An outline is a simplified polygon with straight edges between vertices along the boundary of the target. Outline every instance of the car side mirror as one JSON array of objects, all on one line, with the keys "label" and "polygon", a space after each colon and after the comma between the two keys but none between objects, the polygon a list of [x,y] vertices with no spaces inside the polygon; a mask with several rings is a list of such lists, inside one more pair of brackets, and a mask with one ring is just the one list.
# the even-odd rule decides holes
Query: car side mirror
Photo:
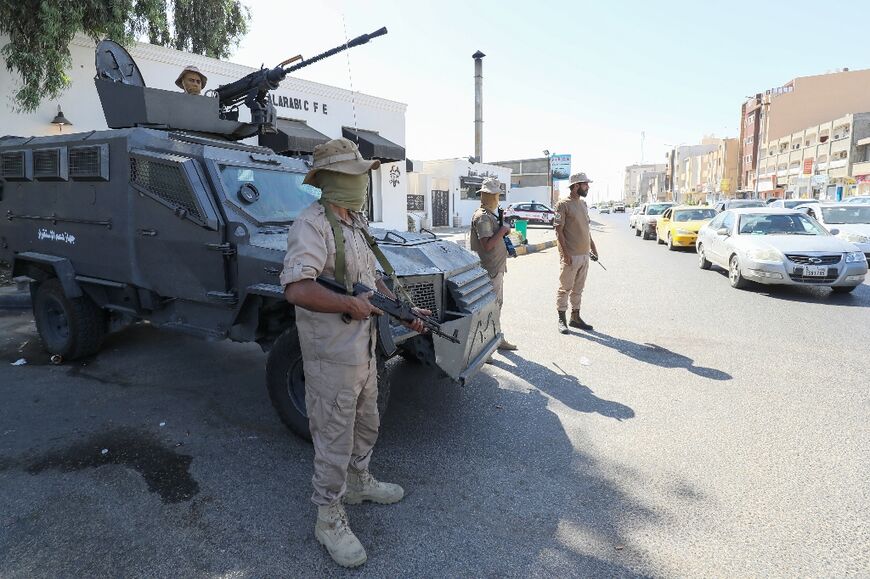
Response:
[{"label": "car side mirror", "polygon": [[829,230],[830,234],[836,236],[840,234],[840,230],[836,228],[834,228]]},{"label": "car side mirror", "polygon": [[729,236],[729,230],[726,228],[722,227],[722,228],[717,229],[716,234],[722,236]]}]

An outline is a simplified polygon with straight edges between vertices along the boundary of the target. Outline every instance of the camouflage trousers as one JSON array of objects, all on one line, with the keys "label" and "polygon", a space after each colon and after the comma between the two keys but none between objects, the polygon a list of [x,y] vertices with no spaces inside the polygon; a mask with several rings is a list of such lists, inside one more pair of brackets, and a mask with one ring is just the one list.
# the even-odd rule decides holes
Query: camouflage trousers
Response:
[{"label": "camouflage trousers", "polygon": [[360,470],[367,470],[378,434],[379,420],[377,405],[377,367],[376,360],[373,356],[367,365],[345,365],[320,360],[304,361],[304,371],[306,383],[306,404],[315,454],[312,501],[319,506],[326,506],[340,500],[346,490],[346,476],[349,465]]}]

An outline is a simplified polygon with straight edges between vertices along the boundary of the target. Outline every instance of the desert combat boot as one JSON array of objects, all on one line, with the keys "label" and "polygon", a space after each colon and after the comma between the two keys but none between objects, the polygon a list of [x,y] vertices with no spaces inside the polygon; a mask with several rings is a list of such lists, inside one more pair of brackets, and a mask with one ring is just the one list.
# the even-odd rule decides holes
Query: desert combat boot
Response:
[{"label": "desert combat boot", "polygon": [[347,489],[343,499],[345,503],[354,505],[366,500],[382,504],[391,504],[400,501],[404,495],[404,491],[402,487],[396,484],[380,482],[373,477],[368,470],[358,470],[349,466],[347,476]]},{"label": "desert combat boot", "polygon": [[594,329],[593,326],[585,322],[580,318],[579,314],[579,310],[572,310],[571,317],[569,324],[571,327],[578,328],[583,330],[590,331]]},{"label": "desert combat boot", "polygon": [[367,556],[364,548],[350,528],[346,513],[340,501],[327,506],[318,506],[317,521],[315,528],[315,536],[319,543],[325,547],[335,562],[343,567],[354,568],[366,562]]}]

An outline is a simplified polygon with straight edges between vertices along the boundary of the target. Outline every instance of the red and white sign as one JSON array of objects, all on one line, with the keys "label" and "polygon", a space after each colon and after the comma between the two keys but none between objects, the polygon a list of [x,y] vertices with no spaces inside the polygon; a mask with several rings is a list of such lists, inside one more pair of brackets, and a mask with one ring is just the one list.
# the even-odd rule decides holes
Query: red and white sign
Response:
[{"label": "red and white sign", "polygon": [[809,175],[813,174],[813,170],[814,158],[806,158],[803,163],[803,175]]}]

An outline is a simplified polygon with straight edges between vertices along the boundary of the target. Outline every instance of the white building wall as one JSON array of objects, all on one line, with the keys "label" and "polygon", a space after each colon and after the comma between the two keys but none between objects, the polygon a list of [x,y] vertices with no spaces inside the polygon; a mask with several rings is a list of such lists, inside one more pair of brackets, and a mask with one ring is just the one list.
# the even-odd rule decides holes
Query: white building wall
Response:
[{"label": "white building wall", "polygon": [[[420,172],[429,175],[433,184],[438,185],[432,188],[446,187],[450,194],[450,205],[451,225],[458,223],[463,226],[469,225],[473,213],[480,205],[480,199],[463,199],[463,193],[461,185],[462,177],[495,177],[506,186],[506,199],[501,199],[501,205],[505,206],[512,194],[511,181],[511,169],[499,166],[482,163],[472,163],[464,159],[446,159],[448,160],[426,161],[420,163]],[[431,189],[427,193],[427,208],[431,206]],[[456,217],[460,218],[457,223]]]},{"label": "white building wall", "polygon": [[[385,138],[405,147],[405,104],[288,76],[272,94],[275,100],[277,117],[302,120],[318,131],[332,138],[341,137],[344,126],[377,131]],[[57,113],[58,103],[73,126],[63,127],[63,132],[82,132],[107,128],[94,83],[94,43],[86,36],[77,36],[70,46],[72,65],[69,72],[71,87],[55,101],[44,100],[35,112],[25,114],[14,111],[13,96],[20,81],[0,63],[0,135],[30,136],[56,134],[59,129],[49,123]],[[138,43],[128,48],[140,70],[147,86],[166,90],[179,91],[174,82],[181,70],[188,64],[196,65],[208,78],[206,92],[253,72],[254,68],[158,46]],[[400,183],[388,188],[379,186],[387,179],[385,172],[391,170],[394,164],[387,164],[373,174],[373,194],[387,196],[383,199],[374,198],[376,226],[403,230],[407,229],[405,196],[407,189],[404,161],[399,163]],[[241,107],[241,120],[249,119],[247,108]],[[8,36],[0,36],[0,47],[8,42]]]}]

